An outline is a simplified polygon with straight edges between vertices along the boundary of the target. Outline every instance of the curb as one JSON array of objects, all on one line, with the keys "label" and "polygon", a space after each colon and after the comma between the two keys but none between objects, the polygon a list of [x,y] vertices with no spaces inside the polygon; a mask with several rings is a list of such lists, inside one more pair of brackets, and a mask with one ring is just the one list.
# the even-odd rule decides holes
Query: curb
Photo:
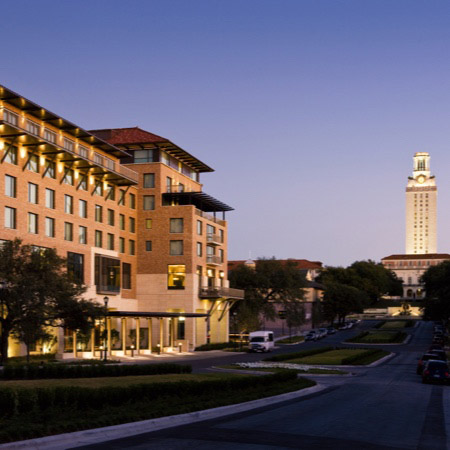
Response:
[{"label": "curb", "polygon": [[13,442],[0,445],[0,449],[60,450],[99,443],[131,436],[202,421],[247,411],[269,405],[298,398],[325,390],[326,386],[318,385],[296,391],[251,401],[183,414],[105,427],[26,440]]}]

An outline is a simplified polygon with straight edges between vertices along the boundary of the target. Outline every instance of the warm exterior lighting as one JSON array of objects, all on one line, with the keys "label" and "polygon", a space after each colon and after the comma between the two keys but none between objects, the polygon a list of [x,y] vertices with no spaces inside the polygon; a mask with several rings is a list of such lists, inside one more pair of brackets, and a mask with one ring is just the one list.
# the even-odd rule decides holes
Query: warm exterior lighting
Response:
[{"label": "warm exterior lighting", "polygon": [[20,149],[20,156],[21,158],[25,158],[26,154],[26,150],[22,147]]},{"label": "warm exterior lighting", "polygon": [[61,173],[63,172],[63,165],[62,163],[58,163],[58,172]]},{"label": "warm exterior lighting", "polygon": [[41,156],[40,159],[40,165],[43,166],[45,165],[45,157]]},{"label": "warm exterior lighting", "polygon": [[2,141],[0,141],[0,150],[3,150],[4,148],[4,142]]},{"label": "warm exterior lighting", "polygon": [[108,338],[107,325],[107,315],[108,309],[109,297],[105,296],[103,299],[104,303],[104,343],[105,348],[103,360],[107,361]]}]

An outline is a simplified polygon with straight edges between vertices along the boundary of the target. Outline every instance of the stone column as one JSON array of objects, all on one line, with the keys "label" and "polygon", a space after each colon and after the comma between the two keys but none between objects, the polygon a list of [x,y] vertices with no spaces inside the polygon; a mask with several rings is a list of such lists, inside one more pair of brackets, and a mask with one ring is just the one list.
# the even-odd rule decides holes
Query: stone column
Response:
[{"label": "stone column", "polygon": [[95,355],[95,326],[91,331],[91,347],[92,357],[96,356]]},{"label": "stone column", "polygon": [[107,318],[106,324],[107,328],[107,349],[104,351],[107,351],[108,355],[111,356],[112,345],[111,338],[111,318]]},{"label": "stone column", "polygon": [[124,356],[126,355],[126,320],[127,320],[126,318],[122,318],[121,321],[121,328],[122,348]]},{"label": "stone column", "polygon": [[151,354],[152,350],[152,319],[150,318],[147,319],[148,325],[148,348],[150,351]]},{"label": "stone column", "polygon": [[136,354],[139,354],[140,352],[140,319],[138,318],[135,319],[136,331],[136,345],[135,343],[136,349]]},{"label": "stone column", "polygon": [[159,341],[161,354],[163,352],[164,344],[164,328],[163,330],[164,324],[164,320],[165,319],[161,318],[159,320]]},{"label": "stone column", "polygon": [[75,331],[73,333],[73,350],[74,356],[76,359],[77,355],[77,335]]}]

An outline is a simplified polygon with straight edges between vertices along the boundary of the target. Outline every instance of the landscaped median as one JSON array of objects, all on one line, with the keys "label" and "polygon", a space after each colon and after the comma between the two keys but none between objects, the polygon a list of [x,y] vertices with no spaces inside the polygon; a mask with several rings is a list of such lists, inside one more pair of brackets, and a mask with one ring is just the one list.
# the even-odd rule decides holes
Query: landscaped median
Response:
[{"label": "landscaped median", "polygon": [[400,344],[404,342],[408,334],[400,331],[395,332],[393,331],[367,331],[361,333],[355,337],[346,340],[345,342],[351,343],[374,344]]},{"label": "landscaped median", "polygon": [[285,370],[277,373],[261,376],[221,374],[192,374],[180,373],[174,374],[101,378],[26,380],[0,381],[0,442],[6,442],[137,421],[195,411],[243,402],[290,392],[313,386],[316,382],[306,379],[298,379],[296,371]]},{"label": "landscaped median", "polygon": [[384,330],[391,330],[409,328],[415,326],[415,325],[417,321],[416,320],[412,320],[408,319],[410,320],[389,320],[378,323],[375,327]]}]

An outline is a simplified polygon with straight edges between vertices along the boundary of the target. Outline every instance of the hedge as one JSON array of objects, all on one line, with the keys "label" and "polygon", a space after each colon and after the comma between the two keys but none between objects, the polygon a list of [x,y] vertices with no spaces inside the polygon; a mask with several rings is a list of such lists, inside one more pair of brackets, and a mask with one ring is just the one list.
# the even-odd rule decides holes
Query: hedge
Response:
[{"label": "hedge", "polygon": [[239,348],[239,343],[235,342],[227,342],[223,343],[214,343],[206,344],[199,346],[195,348],[195,351],[202,351],[219,350],[227,348]]},{"label": "hedge", "polygon": [[91,388],[72,386],[58,386],[47,388],[6,388],[0,389],[0,418],[7,418],[18,417],[22,414],[29,413],[40,414],[52,410],[65,410],[69,409],[74,411],[99,410],[110,407],[115,407],[142,401],[149,402],[166,397],[177,398],[181,401],[188,396],[213,396],[218,392],[232,394],[242,390],[259,388],[265,389],[269,386],[297,379],[297,371],[287,370],[269,375],[258,377],[243,377],[209,380],[200,382],[187,380],[186,381],[136,384],[126,386]]},{"label": "hedge", "polygon": [[6,365],[0,373],[1,378],[10,380],[15,379],[48,379],[71,378],[121,377],[121,376],[144,375],[151,375],[175,373],[175,374],[186,373],[191,373],[193,368],[189,365],[183,365],[171,363],[161,363],[163,364],[121,365],[85,365],[50,364],[40,365],[33,364],[27,365]]},{"label": "hedge", "polygon": [[300,358],[317,354],[323,353],[334,349],[334,347],[328,346],[329,347],[324,347],[316,349],[306,350],[298,352],[295,352],[278,355],[264,359],[266,361],[276,362]]},{"label": "hedge", "polygon": [[382,350],[378,349],[363,349],[357,348],[357,350],[365,350],[365,353],[361,354],[356,354],[342,359],[342,365],[350,365],[355,363],[362,359],[365,359],[371,356],[373,356],[379,353],[386,353]]}]

